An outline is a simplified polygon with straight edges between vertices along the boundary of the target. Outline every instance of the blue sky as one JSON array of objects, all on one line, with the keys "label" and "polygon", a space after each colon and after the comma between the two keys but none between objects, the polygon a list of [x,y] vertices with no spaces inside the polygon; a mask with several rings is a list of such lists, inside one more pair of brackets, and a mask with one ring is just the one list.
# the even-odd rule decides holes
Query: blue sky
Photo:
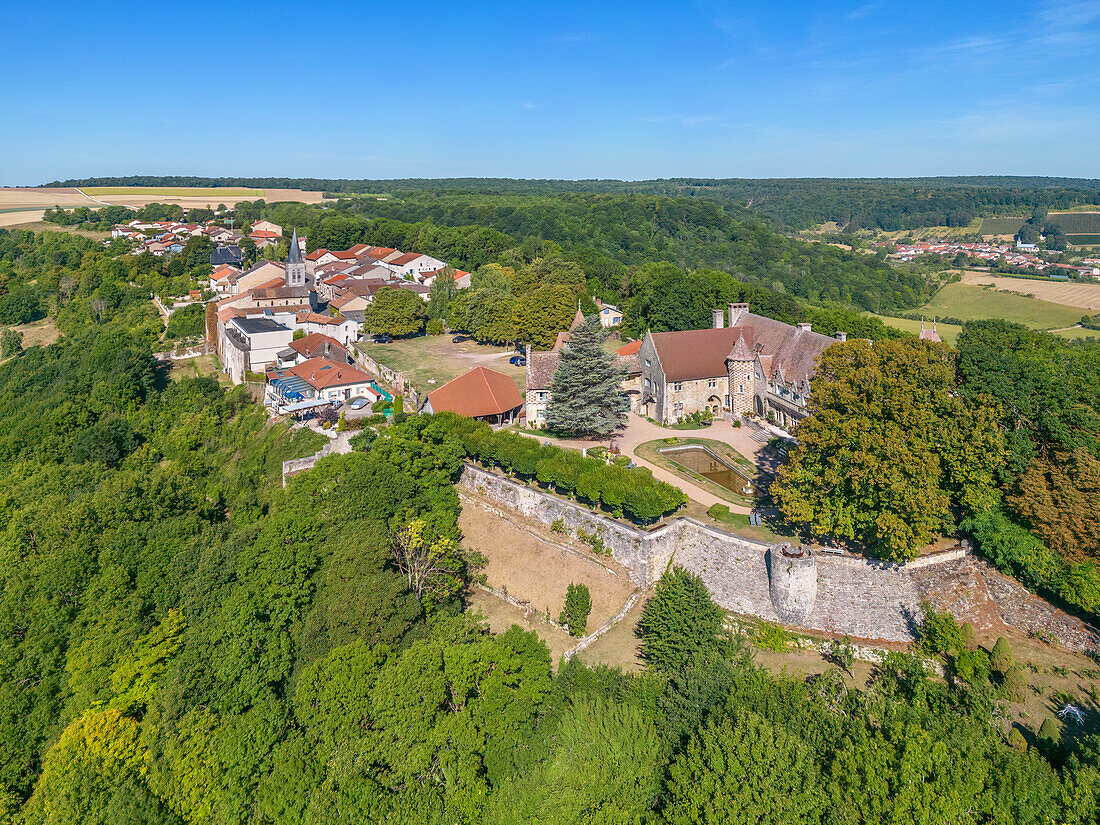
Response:
[{"label": "blue sky", "polygon": [[268,175],[364,178],[474,176],[587,178],[859,176],[962,174],[1034,174],[1100,178],[1100,0],[882,2],[420,2],[187,3],[5,3],[0,11],[0,112],[0,183],[19,186],[72,177],[133,174]]}]

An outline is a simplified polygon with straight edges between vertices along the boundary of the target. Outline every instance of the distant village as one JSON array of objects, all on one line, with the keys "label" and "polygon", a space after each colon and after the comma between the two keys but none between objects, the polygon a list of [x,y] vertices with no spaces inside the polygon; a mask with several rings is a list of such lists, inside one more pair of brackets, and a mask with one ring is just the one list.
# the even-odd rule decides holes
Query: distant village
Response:
[{"label": "distant village", "polygon": [[[939,241],[924,241],[907,244],[896,244],[896,251],[889,253],[889,257],[902,261],[911,261],[923,255],[938,255],[952,257],[962,254],[969,258],[992,263],[1002,263],[1016,267],[1032,269],[1037,272],[1047,272],[1048,277],[1055,279],[1068,279],[1075,273],[1100,279],[1100,259],[1086,259],[1077,265],[1046,260],[1037,253],[1038,245],[1017,241],[1014,245],[977,242],[961,242],[944,239]],[[876,246],[887,247],[889,242],[879,241]]]}]

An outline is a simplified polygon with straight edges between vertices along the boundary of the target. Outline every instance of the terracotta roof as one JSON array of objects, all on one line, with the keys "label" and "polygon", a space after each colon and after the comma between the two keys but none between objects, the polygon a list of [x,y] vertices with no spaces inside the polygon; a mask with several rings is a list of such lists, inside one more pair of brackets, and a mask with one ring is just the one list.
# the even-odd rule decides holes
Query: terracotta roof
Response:
[{"label": "terracotta roof", "polygon": [[639,352],[642,344],[642,338],[635,341],[624,345],[617,349],[617,354],[621,357],[626,357],[635,354]]},{"label": "terracotta roof", "polygon": [[309,358],[322,354],[327,358],[336,353],[342,354],[345,358],[350,355],[349,351],[337,341],[329,336],[319,333],[311,333],[290,343],[290,348]]},{"label": "terracotta roof", "polygon": [[296,319],[298,323],[313,323],[327,325],[338,325],[344,322],[345,318],[324,315],[309,311],[297,312]]},{"label": "terracotta roof", "polygon": [[388,262],[398,266],[403,266],[423,256],[419,253],[406,253],[395,258]]},{"label": "terracotta roof", "polygon": [[380,260],[397,252],[399,251],[393,248],[377,247],[371,247],[369,254],[374,257]]},{"label": "terracotta roof", "polygon": [[328,250],[324,248],[320,248],[306,255],[306,259],[311,261],[315,261],[327,254]]},{"label": "terracotta roof", "polygon": [[574,330],[585,322],[584,316],[578,306],[577,312],[569,328],[570,332]]},{"label": "terracotta roof", "polygon": [[478,366],[430,393],[428,399],[434,412],[450,411],[471,417],[477,417],[502,414],[522,406],[524,401],[515,383],[510,377],[482,366]]},{"label": "terracotta roof", "polygon": [[289,370],[318,390],[330,387],[352,384],[368,383],[372,380],[372,376],[346,364],[342,364],[327,358],[320,357],[307,360]]}]

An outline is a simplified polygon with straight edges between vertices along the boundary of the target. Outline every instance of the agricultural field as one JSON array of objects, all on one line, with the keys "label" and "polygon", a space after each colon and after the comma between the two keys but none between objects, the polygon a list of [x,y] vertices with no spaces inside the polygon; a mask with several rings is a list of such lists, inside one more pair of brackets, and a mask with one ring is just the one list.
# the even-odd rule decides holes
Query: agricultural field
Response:
[{"label": "agricultural field", "polygon": [[[942,288],[919,312],[930,317],[946,317],[965,321],[997,318],[1020,323],[1035,329],[1060,329],[1075,326],[1083,315],[1081,309],[1008,292],[997,291],[994,287],[965,283],[951,283]],[[1030,292],[1031,281],[1025,281]]]},{"label": "agricultural field", "polygon": [[980,231],[982,235],[1013,235],[1018,231],[1025,221],[1024,217],[999,217],[995,218],[985,218],[981,220],[981,227]]},{"label": "agricultural field", "polygon": [[12,226],[40,222],[45,209],[58,206],[70,209],[79,206],[95,208],[105,205],[120,205],[136,208],[155,202],[178,204],[186,209],[214,207],[221,203],[231,206],[242,200],[264,199],[269,202],[290,201],[316,204],[323,200],[322,193],[291,189],[196,188],[166,187],[90,187],[85,190],[74,188],[0,188],[0,226]]},{"label": "agricultural field", "polygon": [[1038,300],[1094,312],[1100,312],[1100,283],[1090,284],[1067,281],[1057,281],[999,277],[986,273],[969,270],[962,274],[962,284],[983,286],[992,284],[996,289],[1026,295],[1034,295]]},{"label": "agricultural field", "polygon": [[1100,234],[1100,212],[1051,212],[1048,216],[1048,222],[1058,224],[1067,235],[1075,235],[1079,234],[1092,235]]},{"label": "agricultural field", "polygon": [[158,198],[169,197],[201,197],[218,198],[222,196],[233,198],[245,198],[252,199],[264,197],[264,190],[256,189],[211,187],[205,188],[173,187],[85,187],[80,190],[94,199],[106,196],[130,195],[137,196],[149,196]]}]

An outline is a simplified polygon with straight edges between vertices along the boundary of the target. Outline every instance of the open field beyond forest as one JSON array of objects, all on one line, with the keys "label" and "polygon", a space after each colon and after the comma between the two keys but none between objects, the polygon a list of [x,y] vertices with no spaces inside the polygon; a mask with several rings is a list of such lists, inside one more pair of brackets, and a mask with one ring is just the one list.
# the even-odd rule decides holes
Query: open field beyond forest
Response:
[{"label": "open field beyond forest", "polygon": [[993,288],[964,283],[952,283],[945,286],[923,307],[916,311],[930,318],[935,317],[947,317],[967,321],[971,320],[1000,319],[1020,323],[1035,329],[1059,329],[1074,326],[1084,314],[1080,309],[1020,295],[998,291]]},{"label": "open field beyond forest", "polygon": [[969,270],[962,273],[962,283],[972,285],[994,285],[996,289],[1025,295],[1029,294],[1042,301],[1100,313],[1100,282],[1091,283],[998,277],[990,273]]},{"label": "open field beyond forest", "polygon": [[[919,334],[922,324],[920,320],[877,315],[865,311],[866,316],[877,318],[891,327],[915,334]],[[936,329],[943,341],[950,345],[954,345],[961,330],[962,326],[936,322]],[[925,328],[931,328],[933,324],[933,318],[930,316],[925,323]]]},{"label": "open field beyond forest", "polygon": [[[484,572],[486,585],[526,604],[541,615],[525,617],[522,610],[498,598],[484,593],[478,598],[494,630],[504,630],[514,622],[536,630],[558,656],[576,642],[567,635],[542,620],[547,615],[556,620],[561,612],[568,584],[586,584],[592,599],[592,609],[586,626],[589,633],[597,629],[620,610],[635,588],[626,570],[607,556],[596,556],[589,547],[566,535],[551,532],[542,525],[516,514],[503,518],[485,507],[497,507],[463,490],[460,523],[464,545],[485,555],[487,560]],[[493,625],[494,620],[501,622],[503,627]]]},{"label": "open field beyond forest", "polygon": [[267,189],[159,187],[92,187],[86,190],[70,188],[0,188],[0,226],[10,226],[40,221],[45,209],[58,206],[70,209],[79,206],[97,208],[107,204],[139,208],[153,202],[177,204],[185,208],[212,208],[220,204],[231,206],[242,200],[265,199],[268,203],[283,201],[318,203],[323,200],[322,193],[293,189]]},{"label": "open field beyond forest", "polygon": [[453,334],[448,334],[433,336],[424,335],[395,341],[389,344],[375,344],[368,341],[357,343],[357,347],[380,363],[400,372],[421,392],[427,393],[477,366],[484,366],[512,377],[522,393],[525,388],[525,368],[509,364],[510,357],[517,354],[514,349],[480,344],[472,340],[452,344]]}]

